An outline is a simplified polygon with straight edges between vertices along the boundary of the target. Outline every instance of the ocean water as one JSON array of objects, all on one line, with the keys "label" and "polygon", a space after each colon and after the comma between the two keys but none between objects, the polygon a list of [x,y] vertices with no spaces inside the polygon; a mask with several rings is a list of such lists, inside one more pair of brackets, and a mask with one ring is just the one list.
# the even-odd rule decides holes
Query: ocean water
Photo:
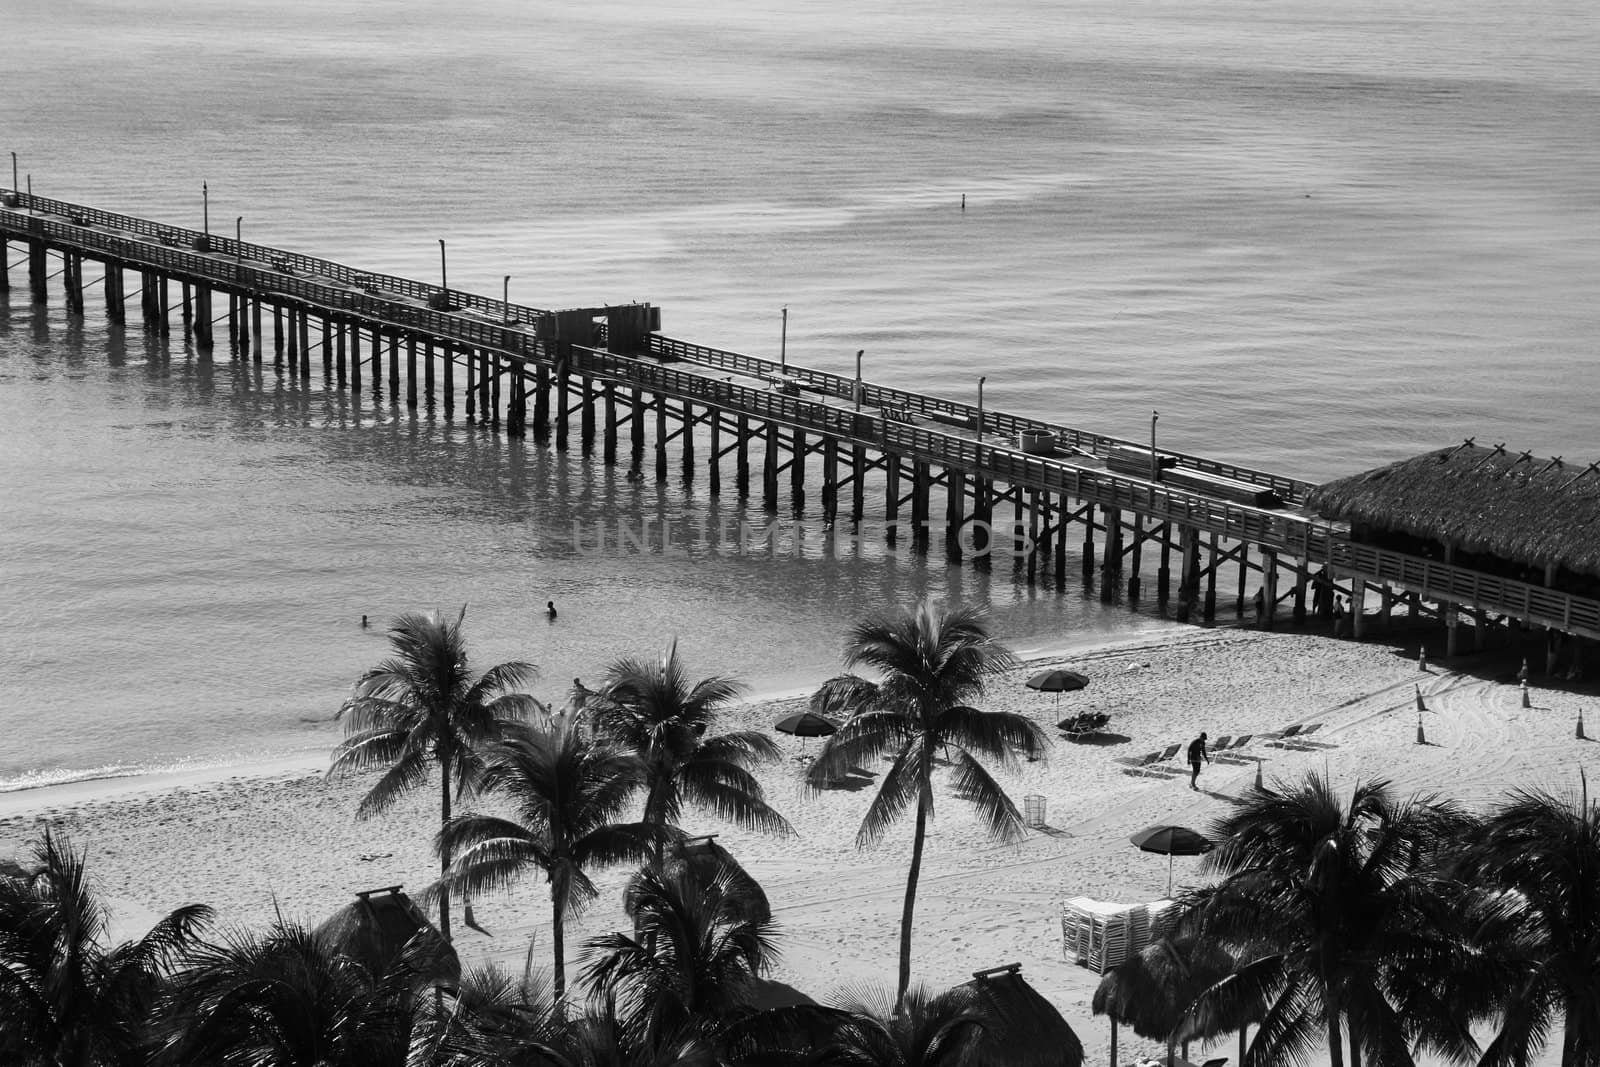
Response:
[{"label": "ocean water", "polygon": [[[1588,463],[1600,383],[1591,366],[1600,326],[1600,22],[1579,0],[1356,2],[1213,0],[650,3],[375,0],[18,4],[0,6],[0,142],[38,193],[190,226],[201,225],[379,271],[436,278],[444,239],[451,285],[547,308],[647,299],[661,305],[668,335],[776,357],[783,306],[790,359],[849,374],[861,348],[868,378],[970,399],[984,374],[987,405],[1138,439],[1158,408],[1162,443],[1318,481],[1471,437]],[[1057,647],[1170,625],[1157,615],[1104,606],[1076,581],[1062,594],[864,542],[785,533],[776,552],[738,552],[717,532],[764,519],[697,483],[634,486],[597,461],[297,383],[104,321],[93,289],[86,319],[30,305],[20,264],[0,324],[0,788],[185,764],[226,763],[331,747],[340,734],[331,717],[353,678],[383,655],[382,630],[360,631],[358,616],[465,606],[478,663],[524,657],[543,667],[546,698],[618,656],[678,644],[696,671],[736,675],[761,692],[799,687],[836,669],[845,626],[866,608],[927,595],[990,605],[998,632],[1018,649]],[[616,524],[635,535],[644,521],[674,537],[616,550]]]}]

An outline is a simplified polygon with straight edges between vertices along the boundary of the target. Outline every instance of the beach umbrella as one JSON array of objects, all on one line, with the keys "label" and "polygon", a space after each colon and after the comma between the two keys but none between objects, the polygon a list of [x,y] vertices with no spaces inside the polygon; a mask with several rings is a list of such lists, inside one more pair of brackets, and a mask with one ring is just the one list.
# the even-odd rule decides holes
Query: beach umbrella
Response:
[{"label": "beach umbrella", "polygon": [[1209,852],[1214,846],[1213,842],[1198,832],[1181,826],[1165,825],[1155,825],[1140,831],[1129,838],[1142,851],[1169,855],[1169,881],[1167,894],[1170,899],[1172,887],[1172,857],[1177,855],[1194,856]]},{"label": "beach umbrella", "polygon": [[804,738],[827,736],[837,731],[839,724],[824,716],[810,711],[804,711],[785,717],[774,724],[774,728],[781,732],[801,737],[804,743]]},{"label": "beach umbrella", "polygon": [[1029,677],[1025,683],[1028,688],[1038,691],[1055,693],[1058,702],[1061,693],[1081,690],[1089,684],[1088,676],[1078,672],[1062,668],[1053,668],[1037,672]]}]

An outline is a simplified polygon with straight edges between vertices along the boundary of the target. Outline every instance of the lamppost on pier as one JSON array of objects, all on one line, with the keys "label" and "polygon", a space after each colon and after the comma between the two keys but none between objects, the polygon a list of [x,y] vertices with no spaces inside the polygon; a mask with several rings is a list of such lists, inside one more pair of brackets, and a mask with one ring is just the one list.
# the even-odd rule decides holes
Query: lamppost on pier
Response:
[{"label": "lamppost on pier", "polygon": [[209,204],[208,187],[207,183],[203,181],[202,185],[203,205],[203,232],[207,239],[209,245]]},{"label": "lamppost on pier", "polygon": [[1158,412],[1153,410],[1151,420],[1151,444],[1150,477],[1152,481],[1159,480],[1159,465],[1156,447],[1156,424],[1159,416]]},{"label": "lamppost on pier", "polygon": [[510,274],[503,276],[503,299],[505,319],[507,323],[514,321],[509,301],[509,283],[511,279]]},{"label": "lamppost on pier", "polygon": [[242,260],[242,215],[236,218],[236,263]]},{"label": "lamppost on pier", "polygon": [[450,302],[448,294],[446,243],[444,239],[438,239],[440,254],[441,276],[441,290],[436,310],[450,310]]},{"label": "lamppost on pier", "polygon": [[981,442],[983,433],[984,423],[984,384],[986,380],[986,376],[980,376],[978,383],[977,440]]},{"label": "lamppost on pier", "polygon": [[860,411],[863,387],[862,378],[862,361],[865,349],[856,352],[855,384],[853,392],[856,412]]},{"label": "lamppost on pier", "polygon": [[18,159],[16,151],[11,151],[11,156],[13,173],[12,188],[13,192],[19,191],[18,186]]},{"label": "lamppost on pier", "polygon": [[780,339],[780,371],[786,371],[786,349],[787,305],[781,309],[782,317],[782,323]]}]

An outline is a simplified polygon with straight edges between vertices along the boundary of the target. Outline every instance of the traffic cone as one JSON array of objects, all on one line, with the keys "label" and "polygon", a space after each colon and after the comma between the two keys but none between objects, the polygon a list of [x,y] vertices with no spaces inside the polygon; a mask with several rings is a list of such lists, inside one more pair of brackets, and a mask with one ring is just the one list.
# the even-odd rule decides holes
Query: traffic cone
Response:
[{"label": "traffic cone", "polygon": [[1575,735],[1577,739],[1587,739],[1584,730],[1583,716],[1580,708],[1578,715]]},{"label": "traffic cone", "polygon": [[1424,671],[1428,670],[1427,656],[1425,647],[1420,647],[1418,661],[1419,670]]},{"label": "traffic cone", "polygon": [[1255,779],[1255,788],[1259,790],[1263,788],[1262,763],[1261,757],[1257,757],[1257,769]]},{"label": "traffic cone", "polygon": [[1427,710],[1423,697],[1420,691],[1420,686],[1414,686],[1416,691],[1415,696],[1415,706],[1419,714]]},{"label": "traffic cone", "polygon": [[1532,708],[1529,690],[1525,681],[1521,686],[1521,706],[1524,708]]}]

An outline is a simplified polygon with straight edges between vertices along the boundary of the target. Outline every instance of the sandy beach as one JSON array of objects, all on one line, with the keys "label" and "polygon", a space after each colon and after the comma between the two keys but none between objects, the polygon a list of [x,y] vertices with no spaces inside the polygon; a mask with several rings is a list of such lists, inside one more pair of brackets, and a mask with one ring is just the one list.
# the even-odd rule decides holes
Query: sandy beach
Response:
[{"label": "sandy beach", "polygon": [[[1128,775],[1117,759],[1186,742],[1205,729],[1212,738],[1321,724],[1309,741],[1291,749],[1257,741],[1241,751],[1258,758],[1265,778],[1294,778],[1313,768],[1352,784],[1358,777],[1389,777],[1402,792],[1436,792],[1477,807],[1512,788],[1539,784],[1561,790],[1578,787],[1578,768],[1600,766],[1600,748],[1574,737],[1580,710],[1587,710],[1595,688],[1571,682],[1558,689],[1535,683],[1528,709],[1509,660],[1481,657],[1419,669],[1414,649],[1303,633],[1201,629],[1034,661],[994,687],[987,705],[1027,712],[1056,737],[1054,722],[1070,712],[1101,711],[1112,716],[1107,732],[1089,743],[1057,741],[1047,759],[998,775],[1019,805],[1027,794],[1045,797],[1046,826],[1015,845],[995,845],[965,807],[944,790],[931,827],[916,915],[914,978],[939,989],[966,980],[972,971],[1020,961],[1024,976],[1058,1007],[1084,1040],[1088,1063],[1106,1063],[1109,1027],[1088,1005],[1099,976],[1062,958],[1060,902],[1078,895],[1130,903],[1162,898],[1166,890],[1167,860],[1132,847],[1128,835],[1157,822],[1203,829],[1246,789],[1258,773],[1256,759],[1213,762],[1190,790],[1187,772],[1147,777]],[[315,924],[361,889],[426,885],[437,869],[429,844],[437,823],[436,797],[430,789],[406,800],[386,817],[362,823],[353,818],[363,781],[329,781],[305,760],[230,772],[118,780],[0,794],[0,855],[31,837],[45,818],[89,850],[91,869],[118,910],[119,927],[139,931],[153,915],[189,902],[209,902],[226,922],[262,926],[276,911]],[[784,759],[764,767],[768,798],[795,826],[787,840],[742,831],[692,815],[684,828],[717,836],[765,886],[780,922],[782,959],[774,976],[822,999],[852,982],[892,986],[911,826],[898,827],[874,850],[858,851],[852,841],[874,785],[812,794],[803,785],[802,747],[815,751],[818,742],[778,735]],[[519,967],[531,938],[536,962],[548,960],[549,907],[542,882],[532,879],[510,894],[476,901],[477,919],[493,936],[460,930],[457,945],[466,960],[495,959]],[[604,872],[601,900],[568,931],[568,946],[623,924],[619,891],[627,870]],[[1025,689],[1023,679],[1042,665],[1062,664],[1087,673],[1088,689],[1057,698]],[[804,703],[803,698],[746,705],[730,716],[724,728],[763,728]],[[1157,1051],[1153,1043],[1122,1033],[1122,1063]],[[1176,861],[1177,884],[1199,879],[1196,859]],[[1421,687],[1426,744],[1418,744],[1415,686]]]}]

